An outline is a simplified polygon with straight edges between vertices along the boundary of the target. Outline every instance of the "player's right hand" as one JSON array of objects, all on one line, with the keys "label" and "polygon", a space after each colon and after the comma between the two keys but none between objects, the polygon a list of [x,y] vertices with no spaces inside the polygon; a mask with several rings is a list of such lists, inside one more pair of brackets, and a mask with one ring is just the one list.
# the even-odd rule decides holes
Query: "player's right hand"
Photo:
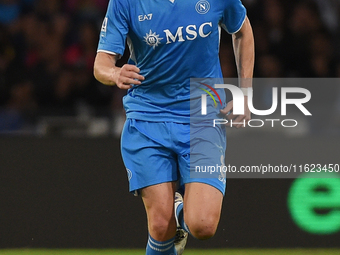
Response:
[{"label": "player's right hand", "polygon": [[121,89],[129,89],[132,87],[132,83],[134,85],[140,85],[141,81],[145,80],[144,76],[140,75],[140,70],[137,66],[129,64],[125,64],[117,71],[116,76],[116,85]]}]

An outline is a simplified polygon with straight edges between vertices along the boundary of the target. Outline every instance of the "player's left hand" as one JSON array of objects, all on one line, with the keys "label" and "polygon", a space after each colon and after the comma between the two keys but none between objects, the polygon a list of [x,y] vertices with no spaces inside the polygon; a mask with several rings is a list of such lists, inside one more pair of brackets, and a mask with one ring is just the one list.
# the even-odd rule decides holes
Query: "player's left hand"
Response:
[{"label": "player's left hand", "polygon": [[242,115],[234,115],[233,112],[233,101],[230,101],[224,109],[220,110],[221,113],[224,114],[229,121],[228,124],[225,125],[230,126],[230,122],[232,119],[233,123],[237,123],[238,124],[232,126],[237,128],[246,127],[248,123],[251,119],[251,113],[247,103],[248,101],[246,96],[244,101],[245,103],[244,107],[245,111],[246,112]]}]

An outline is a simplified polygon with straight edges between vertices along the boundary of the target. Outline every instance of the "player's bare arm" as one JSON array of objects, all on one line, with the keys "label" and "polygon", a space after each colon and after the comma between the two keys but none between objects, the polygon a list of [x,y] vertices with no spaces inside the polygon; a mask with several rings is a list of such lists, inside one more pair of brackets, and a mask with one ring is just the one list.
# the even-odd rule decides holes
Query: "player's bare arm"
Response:
[{"label": "player's bare arm", "polygon": [[[238,74],[239,79],[241,88],[245,88],[252,87],[252,81],[254,65],[254,39],[252,29],[248,18],[246,18],[242,27],[238,32],[232,35],[233,45]],[[245,115],[235,115],[232,113],[233,105],[233,101],[230,101],[227,105],[221,112],[226,115],[229,120],[233,120],[234,123],[239,122],[240,124],[234,126],[237,128],[243,127],[242,123],[245,119],[246,123],[251,119],[251,113],[248,107],[247,101],[248,100],[246,95],[245,102]]]},{"label": "player's bare arm", "polygon": [[132,87],[132,84],[136,85],[140,85],[144,78],[140,73],[139,75],[140,69],[134,65],[126,64],[121,68],[116,66],[117,56],[118,55],[114,55],[102,52],[98,52],[95,59],[94,68],[94,75],[97,80],[106,85],[111,85],[109,86],[117,85],[121,89],[128,89]]}]

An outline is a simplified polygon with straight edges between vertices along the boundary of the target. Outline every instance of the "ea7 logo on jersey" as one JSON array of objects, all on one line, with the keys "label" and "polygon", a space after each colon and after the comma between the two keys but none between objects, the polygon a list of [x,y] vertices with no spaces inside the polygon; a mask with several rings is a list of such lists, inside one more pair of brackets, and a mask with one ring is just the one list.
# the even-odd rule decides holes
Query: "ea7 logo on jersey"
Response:
[{"label": "ea7 logo on jersey", "polygon": [[153,15],[151,12],[150,14],[144,15],[140,15],[139,14],[138,19],[141,23],[141,21],[150,20],[151,20]]}]

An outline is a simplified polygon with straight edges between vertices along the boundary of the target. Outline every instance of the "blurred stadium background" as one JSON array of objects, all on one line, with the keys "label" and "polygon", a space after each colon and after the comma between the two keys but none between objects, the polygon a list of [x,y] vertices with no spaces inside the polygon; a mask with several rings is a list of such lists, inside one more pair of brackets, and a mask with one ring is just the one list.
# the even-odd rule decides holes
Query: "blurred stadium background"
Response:
[{"label": "blurred stadium background", "polygon": [[[109,0],[0,0],[0,254],[143,254],[142,250],[117,250],[124,248],[143,249],[147,235],[145,215],[141,201],[128,193],[126,175],[119,153],[119,136],[124,120],[124,113],[121,102],[125,92],[113,87],[103,86],[94,79],[92,69],[102,20]],[[228,185],[228,190],[217,235],[209,242],[199,242],[190,238],[188,245],[191,249],[219,249],[215,250],[191,250],[184,254],[328,254],[340,254],[340,185],[321,183],[311,187],[308,182],[293,192],[294,179],[230,179]],[[256,49],[255,77],[262,78],[330,78],[340,78],[340,0],[243,0],[254,30]],[[230,130],[229,147],[227,161],[233,165],[274,164],[339,163],[340,111],[340,86],[323,86],[312,87],[312,94],[319,99],[311,103],[313,118],[301,121],[302,127],[293,132],[282,129],[264,129],[255,132]],[[225,77],[236,77],[236,73],[230,36],[223,32],[221,46],[221,63]],[[300,219],[294,218],[295,206],[288,202],[291,197],[308,189],[312,191],[300,200],[302,204],[319,194],[325,195],[325,203],[307,203]],[[256,99],[263,108],[270,104],[270,87],[263,86],[256,88]],[[120,63],[121,66],[129,55],[127,51]],[[252,144],[248,149],[241,144]],[[245,161],[243,155],[249,155]]]}]

